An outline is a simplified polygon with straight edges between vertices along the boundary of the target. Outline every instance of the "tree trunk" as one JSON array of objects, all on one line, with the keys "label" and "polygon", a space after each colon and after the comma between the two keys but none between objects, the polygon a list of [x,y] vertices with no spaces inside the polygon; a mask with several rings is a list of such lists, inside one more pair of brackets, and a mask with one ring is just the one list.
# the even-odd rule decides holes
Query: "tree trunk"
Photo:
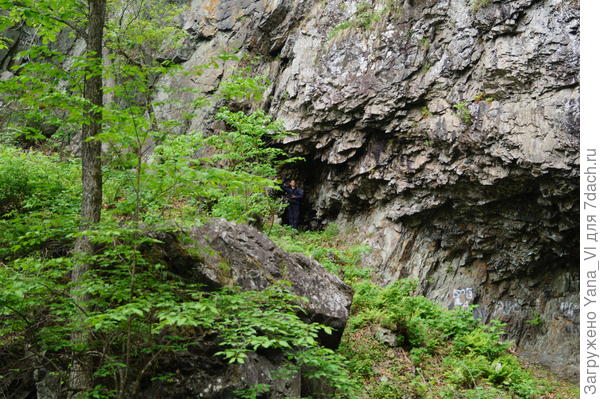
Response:
[{"label": "tree trunk", "polygon": [[[103,33],[105,22],[106,0],[88,0],[89,16],[86,42],[87,42],[88,73],[84,87],[84,97],[89,103],[89,108],[86,113],[86,118],[82,130],[82,143],[81,147],[82,167],[82,180],[83,184],[80,231],[90,230],[100,221],[102,197],[101,142],[92,139],[101,131],[102,107],[103,103],[102,78],[102,55]],[[81,292],[83,276],[91,267],[86,258],[95,252],[88,236],[84,234],[77,241],[75,245],[75,253],[79,260],[72,271],[72,299],[79,309],[82,320],[86,309],[87,296]],[[70,378],[70,389],[73,397],[77,397],[92,388],[92,367],[91,360],[85,351],[74,351],[73,361]],[[72,344],[76,347],[85,347],[89,334],[83,327],[72,333]]]}]

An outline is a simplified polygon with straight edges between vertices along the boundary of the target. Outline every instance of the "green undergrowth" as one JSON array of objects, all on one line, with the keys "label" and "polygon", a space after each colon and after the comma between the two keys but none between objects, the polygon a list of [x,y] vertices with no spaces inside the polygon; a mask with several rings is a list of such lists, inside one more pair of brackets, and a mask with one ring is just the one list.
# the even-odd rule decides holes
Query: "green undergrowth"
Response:
[{"label": "green undergrowth", "polygon": [[61,250],[68,235],[76,230],[76,224],[79,210],[81,186],[80,181],[80,166],[78,161],[60,161],[56,155],[49,156],[35,151],[25,151],[9,146],[0,145],[0,260],[17,257],[29,253],[33,250],[48,254]]},{"label": "green undergrowth", "polygon": [[[332,333],[331,327],[306,321],[302,306],[306,300],[293,294],[288,283],[282,281],[262,291],[245,291],[232,287],[215,290],[185,279],[168,265],[154,260],[144,249],[161,243],[147,233],[163,229],[182,234],[179,227],[147,224],[157,218],[151,214],[143,223],[130,220],[121,208],[124,200],[105,196],[103,219],[94,229],[85,233],[97,250],[92,256],[72,252],[73,243],[80,234],[77,227],[81,186],[78,164],[38,152],[0,146],[0,311],[0,395],[11,392],[37,368],[44,368],[66,386],[72,354],[88,354],[93,358],[95,387],[85,398],[137,397],[150,380],[159,380],[164,387],[174,380],[169,376],[178,370],[162,369],[160,365],[185,353],[205,341],[216,348],[212,354],[216,363],[243,364],[257,351],[275,351],[287,359],[280,372],[283,377],[302,373],[303,378],[320,380],[336,391],[335,398],[354,398],[355,386],[342,355],[319,345],[318,335]],[[93,264],[76,287],[69,277],[74,266],[81,262]],[[84,344],[71,340],[73,331],[86,331],[90,337]],[[109,189],[115,176],[106,173],[106,184]],[[251,391],[240,392],[239,397],[258,397]],[[73,292],[84,299],[73,302]]]},{"label": "green undergrowth", "polygon": [[368,250],[361,245],[356,245],[352,233],[341,233],[335,225],[330,225],[324,231],[297,233],[288,228],[278,227],[271,233],[272,238],[287,251],[302,253],[319,261],[329,270],[341,276],[354,290],[352,312],[339,351],[348,361],[350,372],[361,387],[359,397],[366,399],[422,398],[427,399],[507,399],[511,398],[568,399],[577,397],[577,386],[559,380],[548,372],[541,377],[539,372],[533,372],[514,355],[512,342],[505,340],[504,324],[494,321],[486,325],[473,317],[473,308],[448,310],[415,293],[418,283],[414,280],[401,280],[385,287],[378,286],[369,277],[371,271],[358,267],[360,256],[368,256]]},{"label": "green undergrowth", "polygon": [[289,252],[300,253],[312,258],[319,262],[322,266],[330,272],[338,275],[347,281],[358,281],[370,278],[371,275],[369,270],[359,266],[362,256],[371,251],[367,246],[361,245],[349,246],[345,244],[346,235],[340,233],[339,229],[336,225],[332,224],[322,231],[309,231],[300,233],[288,226],[274,225],[270,233],[271,238],[283,249]]},{"label": "green undergrowth", "polygon": [[[303,320],[302,299],[292,294],[284,282],[260,292],[228,288],[215,291],[183,280],[175,271],[144,256],[144,248],[158,243],[143,232],[145,228],[157,229],[170,227],[135,223],[124,217],[123,200],[114,194],[105,196],[103,221],[88,236],[101,251],[90,257],[76,257],[69,251],[78,235],[77,226],[81,188],[78,163],[42,153],[0,146],[0,287],[0,387],[0,393],[10,391],[20,375],[41,366],[66,382],[73,352],[93,355],[96,387],[89,397],[112,398],[123,394],[132,398],[151,378],[169,384],[171,370],[163,370],[158,365],[193,347],[198,341],[217,336],[214,356],[222,363],[243,363],[256,351],[279,351],[289,361],[281,371],[282,378],[300,372],[307,378],[325,382],[335,392],[325,397],[340,399],[451,398],[511,398],[568,399],[577,397],[577,387],[525,367],[513,353],[510,342],[504,341],[503,324],[495,322],[485,325],[473,317],[472,309],[447,310],[416,294],[417,281],[402,280],[383,288],[373,282],[372,271],[359,265],[370,249],[356,242],[355,233],[330,224],[325,230],[300,233],[288,227],[273,225],[268,234],[284,250],[302,253],[319,261],[327,270],[338,275],[355,290],[351,314],[339,351],[320,347],[317,336],[332,332],[329,327]],[[77,289],[70,281],[70,272],[77,261],[94,264]],[[259,398],[271,387],[259,385],[238,392],[240,398]],[[69,337],[76,330],[88,331],[91,339],[84,345],[75,345]],[[109,195],[118,175],[106,173],[106,183]],[[84,303],[74,303],[71,296],[74,289],[87,298]]]}]

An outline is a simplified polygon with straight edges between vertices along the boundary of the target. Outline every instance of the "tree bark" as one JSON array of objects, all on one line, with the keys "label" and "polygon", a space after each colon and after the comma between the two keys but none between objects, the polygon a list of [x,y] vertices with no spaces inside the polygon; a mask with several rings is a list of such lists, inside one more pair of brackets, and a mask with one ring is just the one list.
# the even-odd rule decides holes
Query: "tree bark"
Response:
[{"label": "tree bark", "polygon": [[[102,196],[101,143],[93,138],[101,132],[102,124],[103,88],[102,79],[102,56],[103,34],[106,10],[106,0],[88,0],[89,16],[86,42],[87,46],[88,69],[84,87],[84,96],[89,105],[82,130],[81,156],[82,160],[82,199],[80,231],[89,231],[100,221]],[[92,267],[86,258],[94,253],[94,247],[87,234],[83,234],[77,241],[75,245],[75,255],[79,258],[72,272],[72,299],[80,310],[80,318],[83,319],[88,299],[86,295],[81,292],[83,275]],[[80,351],[75,350],[70,378],[70,385],[71,397],[78,397],[93,387],[91,358],[87,355],[85,350]],[[72,333],[72,344],[76,347],[85,347],[90,334],[82,327]]]}]

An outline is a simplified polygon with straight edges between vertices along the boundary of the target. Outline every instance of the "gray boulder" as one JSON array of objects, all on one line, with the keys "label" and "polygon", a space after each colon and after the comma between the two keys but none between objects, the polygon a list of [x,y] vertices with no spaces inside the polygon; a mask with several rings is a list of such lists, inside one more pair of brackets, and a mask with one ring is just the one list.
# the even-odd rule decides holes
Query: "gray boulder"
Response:
[{"label": "gray boulder", "polygon": [[208,289],[216,289],[227,286],[238,286],[244,290],[261,290],[281,280],[290,282],[292,292],[309,300],[304,305],[307,321],[318,322],[333,328],[334,334],[321,337],[322,343],[331,348],[337,348],[347,320],[353,292],[340,278],[328,272],[317,262],[300,254],[292,254],[281,249],[270,239],[254,228],[244,224],[237,224],[221,219],[214,219],[202,226],[193,228],[189,235],[191,239],[181,240],[171,233],[158,233],[153,235],[164,243],[154,250],[153,256],[166,265],[173,271],[188,280],[206,285]]},{"label": "gray boulder", "polygon": [[[321,344],[333,349],[337,348],[349,315],[352,293],[350,287],[337,277],[329,273],[317,262],[302,255],[288,253],[277,246],[274,242],[254,228],[246,225],[229,222],[223,219],[215,219],[182,235],[170,232],[154,232],[149,235],[162,242],[144,249],[145,256],[153,262],[160,262],[186,281],[203,284],[207,290],[216,290],[223,287],[237,286],[244,290],[262,290],[282,280],[290,282],[290,291],[309,300],[301,303],[306,313],[301,315],[307,322],[318,322],[333,328],[333,335],[322,334],[319,338]],[[303,378],[298,373],[281,378],[279,371],[288,361],[279,351],[262,351],[250,354],[244,364],[229,364],[214,354],[222,349],[218,344],[218,336],[211,335],[186,350],[162,361],[158,367],[162,370],[176,370],[170,384],[149,383],[142,388],[142,397],[153,398],[171,398],[198,397],[214,399],[235,397],[235,392],[259,384],[267,384],[271,389],[260,398],[299,397],[306,394],[317,394],[327,388],[321,383]]]}]

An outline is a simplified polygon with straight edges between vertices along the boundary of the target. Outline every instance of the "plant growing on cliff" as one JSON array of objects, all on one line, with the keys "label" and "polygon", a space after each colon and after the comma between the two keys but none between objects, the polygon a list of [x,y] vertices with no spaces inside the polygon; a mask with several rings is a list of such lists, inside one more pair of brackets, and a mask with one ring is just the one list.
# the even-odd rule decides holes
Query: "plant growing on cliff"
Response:
[{"label": "plant growing on cliff", "polygon": [[340,32],[349,28],[358,28],[364,30],[369,30],[372,26],[374,24],[381,19],[382,15],[388,11],[387,7],[380,11],[373,10],[373,5],[366,2],[362,2],[357,5],[357,8],[354,14],[350,19],[335,26],[328,34],[328,39],[332,39],[340,33]]},{"label": "plant growing on cliff", "polygon": [[428,107],[426,105],[422,107],[421,108],[421,114],[423,119],[426,119],[432,115],[432,114]]},{"label": "plant growing on cliff", "polygon": [[472,116],[470,111],[468,107],[468,102],[464,101],[466,102],[461,102],[454,105],[453,108],[455,108],[459,117],[462,121],[464,123],[467,125],[471,125],[472,123]]},{"label": "plant growing on cliff", "polygon": [[472,8],[473,12],[476,12],[482,8],[489,6],[491,4],[491,0],[471,0],[471,10]]},{"label": "plant growing on cliff", "polygon": [[543,322],[543,320],[540,312],[536,310],[536,311],[533,312],[533,317],[530,319],[526,320],[526,324],[527,323],[533,326],[538,326],[542,324]]}]

